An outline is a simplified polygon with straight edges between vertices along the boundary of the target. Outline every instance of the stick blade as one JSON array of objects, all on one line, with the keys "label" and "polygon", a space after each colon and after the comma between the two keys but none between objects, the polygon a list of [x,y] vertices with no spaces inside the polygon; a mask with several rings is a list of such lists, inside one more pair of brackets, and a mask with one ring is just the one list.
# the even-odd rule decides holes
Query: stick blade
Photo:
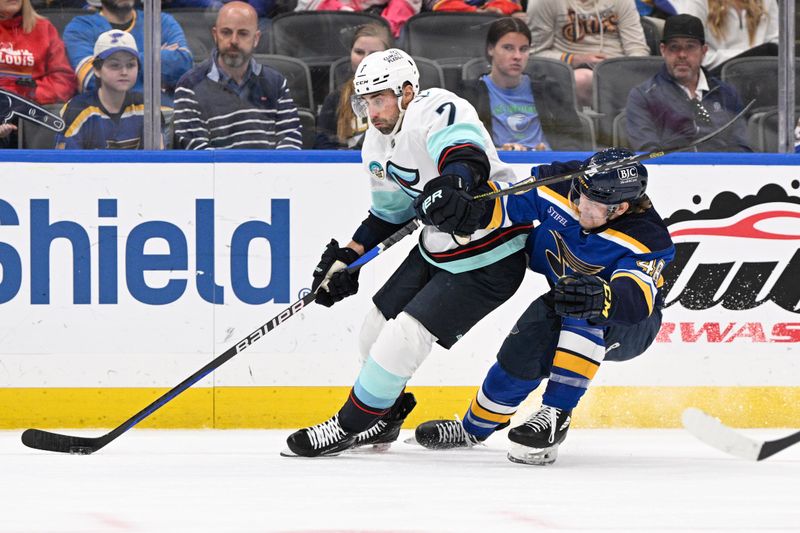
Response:
[{"label": "stick blade", "polygon": [[762,444],[743,435],[730,428],[717,419],[696,408],[687,408],[682,415],[682,421],[684,428],[700,440],[711,446],[731,455],[748,460],[757,461],[761,452]]},{"label": "stick blade", "polygon": [[79,455],[88,455],[102,448],[105,444],[102,438],[90,438],[70,436],[36,429],[26,429],[21,436],[22,443],[26,446],[35,449],[63,453],[67,453]]}]

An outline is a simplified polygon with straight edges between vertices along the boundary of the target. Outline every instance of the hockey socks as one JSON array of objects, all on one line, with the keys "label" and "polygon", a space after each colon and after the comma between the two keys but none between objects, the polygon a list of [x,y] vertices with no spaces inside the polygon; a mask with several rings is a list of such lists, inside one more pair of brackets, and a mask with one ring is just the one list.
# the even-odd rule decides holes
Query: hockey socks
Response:
[{"label": "hockey socks", "polygon": [[593,326],[584,320],[564,318],[548,383],[542,401],[543,405],[569,411],[575,408],[594,377],[605,355],[605,347],[602,327]]},{"label": "hockey socks", "polygon": [[505,427],[516,411],[519,405],[540,383],[541,379],[525,380],[509,375],[499,364],[495,363],[489,370],[481,387],[478,391],[463,419],[463,426],[466,431],[482,440],[489,436],[500,427]]}]

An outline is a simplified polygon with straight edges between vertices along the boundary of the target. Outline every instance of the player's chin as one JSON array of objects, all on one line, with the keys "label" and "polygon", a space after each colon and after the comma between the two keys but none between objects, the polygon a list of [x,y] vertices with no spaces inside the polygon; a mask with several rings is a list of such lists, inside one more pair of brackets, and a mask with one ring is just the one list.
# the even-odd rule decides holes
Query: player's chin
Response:
[{"label": "player's chin", "polygon": [[392,124],[390,127],[390,125],[384,122],[380,122],[376,123],[373,123],[374,127],[383,134],[389,134],[393,131],[394,127]]}]

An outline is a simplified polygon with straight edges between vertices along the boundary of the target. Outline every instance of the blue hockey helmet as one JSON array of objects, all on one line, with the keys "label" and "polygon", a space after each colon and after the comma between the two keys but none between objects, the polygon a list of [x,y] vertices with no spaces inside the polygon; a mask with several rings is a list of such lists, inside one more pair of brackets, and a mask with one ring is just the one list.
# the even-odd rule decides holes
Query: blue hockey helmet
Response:
[{"label": "blue hockey helmet", "polygon": [[[647,188],[648,174],[646,168],[641,163],[637,162],[613,170],[583,174],[572,180],[573,197],[577,198],[581,193],[592,200],[607,205],[613,205],[625,202],[633,202],[643,197]],[[634,156],[633,152],[623,148],[608,148],[596,153],[583,163],[583,168],[587,169]]]}]

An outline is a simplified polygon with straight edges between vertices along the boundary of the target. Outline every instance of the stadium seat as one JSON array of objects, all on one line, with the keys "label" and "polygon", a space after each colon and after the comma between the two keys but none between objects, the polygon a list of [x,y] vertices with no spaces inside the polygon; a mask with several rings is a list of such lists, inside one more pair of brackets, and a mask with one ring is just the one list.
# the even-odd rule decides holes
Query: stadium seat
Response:
[{"label": "stadium seat", "polygon": [[[735,87],[745,105],[752,100],[756,101],[750,112],[751,116],[756,113],[767,111],[777,106],[778,98],[778,59],[774,57],[745,57],[737,59],[733,59],[724,64],[721,71],[721,79]],[[795,87],[800,89],[800,58],[795,63]],[[796,102],[800,105],[800,90],[796,90]]]},{"label": "stadium seat", "polygon": [[362,12],[334,11],[299,11],[280,15],[272,21],[271,39],[274,53],[298,58],[310,65],[324,64],[328,66],[334,61],[350,53],[351,40],[356,28],[367,23],[378,23],[388,28],[388,24],[382,17]]},{"label": "stadium seat", "polygon": [[[748,121],[748,133],[751,146],[755,152],[776,152],[778,149],[778,108],[772,108],[770,110],[753,114]],[[800,105],[794,111],[795,118],[800,117]]]},{"label": "stadium seat", "polygon": [[499,18],[497,14],[441,12],[424,12],[411,17],[407,22],[403,31],[403,47],[413,57],[424,57],[436,61],[443,69],[445,77],[445,87],[453,91],[457,91],[463,65],[471,59],[484,57],[486,38],[490,24]]},{"label": "stadium seat", "polygon": [[302,127],[302,143],[303,149],[312,149],[314,145],[316,136],[316,115],[309,109],[300,108],[298,111]]},{"label": "stadium seat", "polygon": [[89,15],[93,13],[88,10],[77,8],[43,8],[41,9],[36,9],[38,14],[48,19],[54,26],[58,32],[61,37],[66,26],[74,17],[81,15]]},{"label": "stadium seat", "polygon": [[308,66],[301,60],[281,55],[259,54],[254,54],[254,58],[257,62],[268,66],[280,72],[287,80],[288,86],[294,101],[298,108],[306,108],[314,111],[315,98],[314,98],[310,72]]},{"label": "stadium seat", "polygon": [[631,89],[647,80],[658,72],[663,64],[663,57],[645,56],[643,57],[623,57],[607,59],[596,65],[594,70],[593,91],[593,108],[596,113],[597,141],[599,146],[610,146],[614,144],[613,126],[615,117],[626,108],[628,94]]},{"label": "stadium seat", "polygon": [[272,20],[271,38],[273,53],[298,58],[307,64],[311,73],[315,99],[321,103],[328,91],[330,64],[344,56],[349,56],[352,37],[357,27],[369,23],[377,23],[389,28],[388,24],[382,17],[362,12],[334,11],[298,11],[279,15]]},{"label": "stadium seat", "polygon": [[663,33],[663,29],[664,21],[660,19],[644,16],[639,18],[643,28],[646,42],[650,50],[650,54],[654,56],[660,56],[660,43]]},{"label": "stadium seat", "polygon": [[[575,93],[573,72],[571,67],[564,62],[548,58],[532,57],[528,62],[526,69],[527,75],[542,74],[553,84],[553,89],[571,95],[569,99],[572,109],[576,110],[580,119],[584,126],[584,138],[580,140],[581,144],[587,150],[595,149],[594,124],[590,117],[579,110]],[[462,80],[474,80],[489,72],[489,65],[485,58],[477,58],[466,62],[462,68]]]},{"label": "stadium seat", "polygon": [[187,8],[183,9],[176,9],[165,12],[173,16],[181,27],[186,38],[188,46],[193,56],[194,63],[197,64],[209,58],[215,46],[211,33],[211,29],[214,25],[216,21],[217,12],[202,9]]},{"label": "stadium seat", "polygon": [[[425,89],[435,87],[444,87],[444,75],[441,67],[433,61],[429,59],[420,57],[413,57],[420,73],[420,88]],[[339,88],[352,74],[350,68],[350,56],[339,59],[330,65],[330,82],[329,91],[333,92]]]}]

